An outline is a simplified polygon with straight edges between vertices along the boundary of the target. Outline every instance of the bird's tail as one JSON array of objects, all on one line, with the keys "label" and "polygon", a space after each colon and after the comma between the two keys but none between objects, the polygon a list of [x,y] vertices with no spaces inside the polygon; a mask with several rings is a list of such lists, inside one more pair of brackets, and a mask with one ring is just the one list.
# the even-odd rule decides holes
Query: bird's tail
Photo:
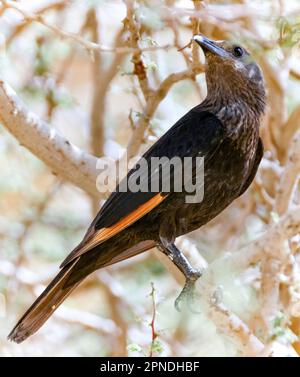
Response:
[{"label": "bird's tail", "polygon": [[21,318],[7,338],[17,343],[20,343],[33,334],[40,328],[59,306],[82,281],[86,277],[95,270],[122,261],[149,249],[155,246],[155,241],[143,241],[121,252],[118,243],[116,248],[109,245],[108,249],[103,249],[101,254],[96,247],[95,250],[80,256],[63,267],[57,275]]},{"label": "bird's tail", "polygon": [[78,278],[74,277],[74,271],[78,270],[75,265],[79,262],[79,258],[72,263],[63,268],[44,291],[26,312],[18,322],[7,338],[15,342],[19,343],[23,341],[28,337],[36,332],[78,285],[85,277],[78,273]]}]

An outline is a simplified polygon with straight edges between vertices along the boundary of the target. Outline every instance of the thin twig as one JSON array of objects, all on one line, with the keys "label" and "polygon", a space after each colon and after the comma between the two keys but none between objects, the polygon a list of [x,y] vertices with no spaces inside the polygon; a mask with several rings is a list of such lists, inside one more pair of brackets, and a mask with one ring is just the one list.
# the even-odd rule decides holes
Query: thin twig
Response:
[{"label": "thin twig", "polygon": [[156,291],[154,285],[154,283],[151,283],[151,290],[150,295],[152,302],[152,316],[150,324],[151,330],[151,341],[149,357],[153,357],[154,349],[156,340],[158,336],[158,334],[155,327],[156,315],[157,315],[156,300]]},{"label": "thin twig", "polygon": [[144,51],[168,50],[171,46],[170,45],[160,46],[150,46],[141,48],[127,47],[109,47],[100,45],[97,43],[85,40],[78,34],[65,31],[54,25],[45,20],[42,14],[36,14],[28,12],[22,8],[22,6],[18,3],[16,1],[2,0],[3,7],[7,9],[11,8],[19,12],[24,18],[28,22],[36,22],[43,25],[61,38],[66,39],[72,40],[83,47],[92,55],[94,51],[98,51],[108,53],[124,54],[133,53]]}]

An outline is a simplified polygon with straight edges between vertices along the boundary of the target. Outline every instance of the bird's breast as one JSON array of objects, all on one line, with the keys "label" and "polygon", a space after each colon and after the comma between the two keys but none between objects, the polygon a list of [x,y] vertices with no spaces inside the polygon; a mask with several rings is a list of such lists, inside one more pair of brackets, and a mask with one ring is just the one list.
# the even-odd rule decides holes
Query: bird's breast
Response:
[{"label": "bird's breast", "polygon": [[250,141],[247,148],[241,148],[242,143],[236,143],[234,139],[230,138],[225,139],[212,158],[206,162],[204,158],[204,191],[203,200],[199,203],[187,203],[177,210],[176,214],[178,226],[178,235],[186,233],[196,229],[205,224],[215,217],[227,207],[232,201],[238,197],[240,192],[249,175],[252,168],[255,157],[255,152],[257,147],[258,137],[256,141],[250,137],[252,145],[250,149]]}]

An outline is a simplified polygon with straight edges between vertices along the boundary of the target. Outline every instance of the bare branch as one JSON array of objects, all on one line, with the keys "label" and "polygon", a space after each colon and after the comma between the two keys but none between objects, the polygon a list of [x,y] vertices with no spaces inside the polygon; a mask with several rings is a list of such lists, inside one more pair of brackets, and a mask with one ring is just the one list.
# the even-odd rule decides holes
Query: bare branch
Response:
[{"label": "bare branch", "polygon": [[24,18],[28,22],[36,22],[43,25],[61,38],[68,39],[73,41],[77,43],[86,49],[89,53],[93,54],[94,51],[97,51],[109,53],[115,53],[119,54],[134,53],[142,51],[166,50],[170,48],[170,45],[160,46],[150,46],[141,48],[121,47],[108,47],[100,45],[94,42],[88,41],[84,39],[78,34],[65,31],[50,23],[46,21],[42,14],[36,14],[28,12],[22,8],[22,6],[17,1],[2,0],[2,2],[4,9],[13,9],[19,12]]},{"label": "bare branch", "polygon": [[[92,151],[95,156],[100,157],[103,155],[104,139],[104,133],[103,116],[104,110],[103,105],[104,101],[102,97],[104,94],[101,88],[102,84],[102,68],[101,70],[102,62],[101,55],[99,51],[94,51],[94,59],[92,63],[92,74],[93,92],[91,114],[90,119],[91,117],[91,143]],[[87,15],[87,27],[91,30],[93,42],[98,43],[99,39],[98,34],[98,24],[97,15],[95,9],[91,8]]]},{"label": "bare branch", "polygon": [[289,206],[293,198],[294,189],[298,181],[298,177],[300,173],[300,153],[299,155],[300,147],[300,130],[295,135],[293,139],[291,144],[287,162],[283,173],[280,180],[275,203],[274,207],[274,211],[280,215],[284,214],[289,208]]},{"label": "bare branch", "polygon": [[283,156],[286,157],[289,146],[295,134],[300,127],[300,106],[298,105],[292,112],[289,116],[289,117],[285,123],[282,130],[282,135],[280,147],[280,151]]},{"label": "bare branch", "polygon": [[168,92],[173,85],[178,82],[185,79],[191,79],[194,75],[203,71],[203,67],[200,66],[193,69],[188,69],[181,72],[171,74],[165,79],[162,82],[158,88],[151,96],[148,100],[143,116],[141,116],[137,124],[129,142],[127,149],[127,153],[129,158],[137,154],[140,146],[143,140],[145,132],[148,126],[150,121],[156,110],[161,101],[165,98]]},{"label": "bare branch", "polygon": [[[193,62],[193,66],[196,66],[200,64],[199,55],[199,50],[198,46],[194,43],[192,45],[192,52]],[[200,19],[196,16],[192,16],[191,18],[192,28],[193,34],[199,34],[200,30]],[[202,8],[202,5],[203,1],[201,0],[193,0],[193,2],[194,8],[196,13],[200,12]]]},{"label": "bare branch", "polygon": [[[64,0],[53,3],[49,4],[48,4],[42,7],[36,11],[36,14],[39,15],[44,14],[52,10],[59,11],[66,7],[67,3],[65,0]],[[8,37],[6,40],[6,44],[8,45],[19,35],[31,24],[34,20],[31,21],[27,19],[26,22],[17,25],[16,27]]]},{"label": "bare branch", "polygon": [[50,167],[54,174],[60,175],[64,179],[74,184],[92,195],[102,197],[96,188],[96,180],[97,172],[96,168],[97,158],[89,154],[84,152],[72,144],[48,124],[40,119],[26,108],[13,90],[7,83],[0,81],[0,117],[5,127],[20,143]]},{"label": "bare branch", "polygon": [[[267,258],[276,258],[276,260],[284,259],[288,256],[281,247],[284,240],[290,238],[300,232],[300,207],[287,214],[277,223],[268,228],[265,234],[264,234],[255,241],[244,247],[238,251],[218,259],[210,264],[204,271],[202,276],[197,283],[197,299],[199,299],[201,309],[204,308],[210,313],[210,317],[216,325],[219,328],[239,343],[242,351],[247,355],[257,355],[263,351],[263,343],[255,337],[246,324],[242,322],[239,318],[229,311],[220,300],[217,299],[215,294],[217,287],[213,280],[214,272],[218,268],[234,270],[238,275],[238,271],[243,271],[251,265]],[[279,282],[278,272],[276,269],[275,277]],[[272,303],[272,315],[274,309]],[[293,356],[296,354],[291,351]]]},{"label": "bare branch", "polygon": [[130,40],[131,46],[137,50],[137,51],[133,53],[132,60],[134,67],[134,73],[138,79],[140,86],[146,101],[147,101],[149,97],[153,94],[153,90],[150,86],[145,65],[142,56],[142,51],[139,47],[140,32],[138,23],[135,16],[134,1],[132,0],[124,0],[127,8],[127,15],[124,24],[125,28],[130,32]]},{"label": "bare branch", "polygon": [[65,306],[61,306],[55,313],[55,317],[57,317],[69,323],[79,324],[84,328],[103,333],[105,335],[117,334],[121,331],[116,325],[114,321],[110,320],[111,319],[102,318],[98,315],[93,314],[88,312],[71,308]]}]

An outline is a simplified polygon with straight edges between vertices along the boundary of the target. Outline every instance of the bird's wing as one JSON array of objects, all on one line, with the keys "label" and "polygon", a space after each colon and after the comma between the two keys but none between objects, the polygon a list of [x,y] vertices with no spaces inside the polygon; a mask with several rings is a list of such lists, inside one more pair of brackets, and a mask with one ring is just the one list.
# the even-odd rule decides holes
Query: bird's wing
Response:
[{"label": "bird's wing", "polygon": [[238,196],[241,196],[248,188],[252,182],[256,174],[260,163],[263,156],[264,150],[263,143],[261,139],[262,138],[259,138],[257,147],[255,159],[253,164],[252,169],[247,179],[243,185],[240,192]]},{"label": "bird's wing", "polygon": [[[120,192],[118,187],[122,186],[123,181],[117,187],[107,200],[90,226],[83,240],[69,255],[60,266],[63,267],[79,256],[115,235],[129,226],[144,216],[160,204],[170,193],[148,191],[144,192],[139,191],[135,192],[130,191]],[[201,111],[196,107],[190,111],[184,116],[150,148],[143,156],[148,163],[152,157],[166,157],[170,159],[174,157],[178,157],[182,158],[187,157],[204,156],[206,161],[216,150],[226,135],[226,129],[215,115],[205,111]],[[150,182],[160,180],[160,170],[152,172],[147,170],[144,179],[142,174],[141,180],[145,179],[150,186]],[[132,177],[138,172],[140,166],[138,161],[134,168],[130,171],[125,179]],[[176,170],[174,170],[169,181],[174,181],[173,177],[176,176]]]}]

